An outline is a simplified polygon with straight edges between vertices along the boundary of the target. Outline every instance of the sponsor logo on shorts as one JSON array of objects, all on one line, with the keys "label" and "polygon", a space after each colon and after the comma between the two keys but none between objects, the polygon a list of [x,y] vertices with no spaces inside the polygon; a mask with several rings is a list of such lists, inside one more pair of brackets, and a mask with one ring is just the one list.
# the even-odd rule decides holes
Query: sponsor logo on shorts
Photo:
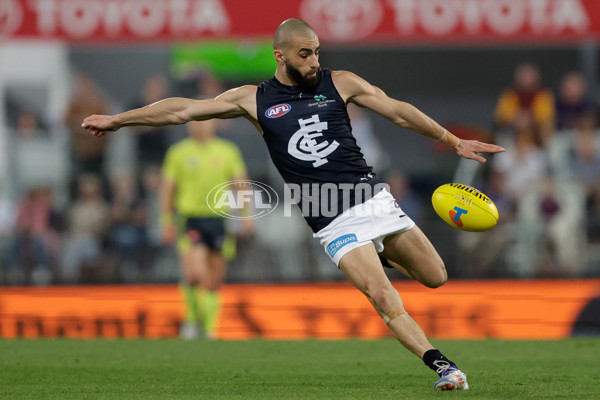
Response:
[{"label": "sponsor logo on shorts", "polygon": [[339,237],[335,239],[327,245],[327,250],[328,254],[332,257],[343,247],[350,243],[358,241],[355,234],[348,234]]},{"label": "sponsor logo on shorts", "polygon": [[468,213],[468,211],[459,207],[454,207],[454,209],[449,211],[449,214],[452,221],[457,225],[461,227],[463,226],[463,221],[461,220],[461,216]]},{"label": "sponsor logo on shorts", "polygon": [[266,117],[271,119],[278,118],[286,114],[290,111],[291,111],[291,106],[288,104],[279,104],[273,106],[266,110],[265,115]]}]

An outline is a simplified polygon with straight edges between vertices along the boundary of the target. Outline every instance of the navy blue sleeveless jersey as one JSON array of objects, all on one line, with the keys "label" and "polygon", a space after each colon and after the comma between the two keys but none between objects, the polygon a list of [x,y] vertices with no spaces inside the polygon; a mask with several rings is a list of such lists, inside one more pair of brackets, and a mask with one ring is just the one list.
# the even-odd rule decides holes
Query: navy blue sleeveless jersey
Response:
[{"label": "navy blue sleeveless jersey", "polygon": [[[298,205],[303,212],[304,217],[314,232],[321,230],[346,209],[354,205],[361,200],[356,200],[354,184],[369,184],[371,189],[376,182],[372,167],[368,166],[352,132],[350,121],[344,102],[334,85],[330,70],[323,69],[319,71],[320,80],[315,92],[301,92],[298,87],[285,85],[273,78],[259,84],[256,97],[258,120],[263,131],[263,136],[274,164],[289,187],[300,188],[301,194]],[[331,189],[332,185],[327,185],[327,196],[321,196],[324,184],[351,184],[338,189],[332,196]],[[326,212],[321,212],[323,206],[314,202],[317,197],[319,202],[327,202]]]}]

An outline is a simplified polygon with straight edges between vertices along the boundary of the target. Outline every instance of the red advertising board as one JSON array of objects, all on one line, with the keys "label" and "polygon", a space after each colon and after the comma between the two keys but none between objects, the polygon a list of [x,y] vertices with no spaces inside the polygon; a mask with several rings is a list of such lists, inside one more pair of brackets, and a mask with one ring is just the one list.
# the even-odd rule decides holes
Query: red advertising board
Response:
[{"label": "red advertising board", "polygon": [[[448,339],[558,339],[584,333],[577,327],[600,329],[598,318],[600,279],[585,280],[475,281],[451,281],[434,291],[412,281],[393,282],[403,299],[407,310],[430,337]],[[181,294],[176,285],[155,285],[151,286],[73,286],[40,288],[0,287],[0,338],[68,337],[73,338],[148,338],[177,337],[182,317]],[[223,305],[217,337],[223,339],[263,338],[268,339],[340,339],[354,337],[370,339],[390,337],[390,332],[365,297],[348,283],[322,283],[298,285],[225,285],[222,290]]]},{"label": "red advertising board", "polygon": [[494,42],[507,43],[577,41],[600,37],[600,1],[596,0],[301,0],[272,1],[259,0],[1,0],[0,5],[0,40],[11,38],[57,39],[72,42],[132,42],[186,40],[196,40],[204,38],[245,38],[270,37],[280,22],[289,17],[303,18],[315,28],[324,42],[336,43],[377,42],[400,44]]}]

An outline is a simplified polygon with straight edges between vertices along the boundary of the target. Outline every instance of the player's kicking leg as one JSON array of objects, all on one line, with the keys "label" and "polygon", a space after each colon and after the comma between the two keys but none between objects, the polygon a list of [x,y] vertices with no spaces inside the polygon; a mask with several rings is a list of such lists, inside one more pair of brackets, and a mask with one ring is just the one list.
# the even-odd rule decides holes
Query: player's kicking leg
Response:
[{"label": "player's kicking leg", "polygon": [[[405,311],[399,294],[385,274],[378,256],[373,245],[365,245],[351,251],[340,259],[340,268],[354,285],[365,294],[376,310],[384,320],[395,337],[408,349],[439,375],[440,379],[434,385],[434,390],[451,390],[468,389],[466,375],[459,370],[453,362],[449,360],[438,350],[433,347],[418,324]],[[386,246],[404,245],[408,254],[397,260],[404,261],[403,265],[407,265],[406,272],[414,278],[430,287],[437,287],[444,283],[447,277],[443,264],[438,254],[422,232],[416,227],[402,234],[392,235],[398,237],[387,242]],[[427,267],[420,264],[427,260]],[[418,263],[418,267],[413,267],[414,262]],[[383,254],[388,259],[390,254]],[[423,257],[419,253],[424,254],[429,257]]]},{"label": "player's kicking leg", "polygon": [[[389,264],[427,287],[435,288],[444,284],[447,280],[447,274],[443,261],[427,237],[418,227],[414,226],[411,230],[400,233],[390,235],[383,240],[384,250],[380,255],[388,260]],[[433,352],[423,356],[424,362],[437,372],[440,377],[434,385],[434,390],[465,390],[469,388],[466,375],[452,362],[448,360],[437,360]]]}]

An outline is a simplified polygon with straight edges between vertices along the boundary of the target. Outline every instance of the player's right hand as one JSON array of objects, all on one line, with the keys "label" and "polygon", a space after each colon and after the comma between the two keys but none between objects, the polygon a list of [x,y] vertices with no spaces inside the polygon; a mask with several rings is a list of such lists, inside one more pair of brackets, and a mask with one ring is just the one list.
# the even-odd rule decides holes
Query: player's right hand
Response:
[{"label": "player's right hand", "polygon": [[115,131],[119,129],[114,116],[106,115],[92,115],[86,118],[85,118],[82,124],[83,128],[88,130],[94,135],[98,137],[104,136],[107,132],[111,131]]},{"label": "player's right hand", "polygon": [[457,154],[464,158],[471,159],[477,161],[484,164],[487,160],[478,153],[497,153],[506,151],[506,149],[502,147],[497,145],[480,142],[476,140],[461,140],[458,144],[455,150],[456,150]]}]

